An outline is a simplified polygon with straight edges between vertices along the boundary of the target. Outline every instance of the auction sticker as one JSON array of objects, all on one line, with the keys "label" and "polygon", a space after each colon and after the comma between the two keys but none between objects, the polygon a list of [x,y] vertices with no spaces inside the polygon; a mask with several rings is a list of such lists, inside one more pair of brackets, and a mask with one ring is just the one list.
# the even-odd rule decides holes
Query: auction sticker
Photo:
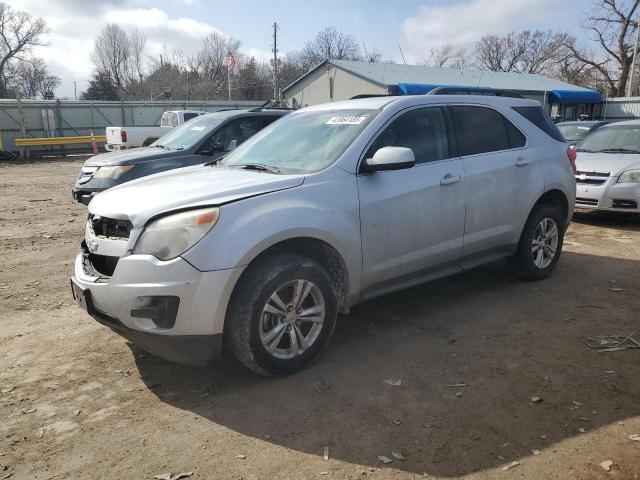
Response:
[{"label": "auction sticker", "polygon": [[357,125],[363,122],[367,117],[363,116],[337,116],[333,117],[326,122],[326,125]]},{"label": "auction sticker", "polygon": [[205,126],[193,126],[193,127],[189,129],[192,131],[203,131],[205,128]]}]

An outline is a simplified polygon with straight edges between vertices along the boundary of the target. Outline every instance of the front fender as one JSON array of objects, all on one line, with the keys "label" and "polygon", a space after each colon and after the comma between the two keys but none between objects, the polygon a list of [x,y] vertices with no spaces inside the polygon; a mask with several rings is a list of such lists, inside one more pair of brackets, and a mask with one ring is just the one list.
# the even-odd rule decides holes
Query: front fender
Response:
[{"label": "front fender", "polygon": [[355,184],[355,176],[342,172],[339,179],[316,182],[307,182],[298,187],[241,200],[221,207],[219,220],[213,230],[182,256],[199,270],[208,271],[234,268],[250,264],[256,257],[269,248],[283,241],[296,238],[311,238],[323,241],[332,246],[342,257],[349,273],[350,291],[354,293],[359,291],[362,261],[357,191]]}]

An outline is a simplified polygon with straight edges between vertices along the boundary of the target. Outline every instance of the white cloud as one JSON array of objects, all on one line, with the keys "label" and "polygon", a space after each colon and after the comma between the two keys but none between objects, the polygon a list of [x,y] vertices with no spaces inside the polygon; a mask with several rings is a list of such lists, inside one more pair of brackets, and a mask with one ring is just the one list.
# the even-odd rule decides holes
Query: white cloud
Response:
[{"label": "white cloud", "polygon": [[[431,48],[450,44],[458,48],[472,48],[481,37],[488,34],[504,34],[514,30],[528,29],[553,29],[557,26],[552,23],[555,19],[562,18],[565,24],[567,18],[571,18],[569,7],[575,9],[576,5],[564,5],[556,0],[463,0],[452,4],[432,6],[428,5],[419,8],[415,15],[405,19],[403,23],[403,33],[408,52],[407,56],[412,62],[420,60]],[[558,10],[564,8],[564,12]]]},{"label": "white cloud", "polygon": [[[171,18],[163,9],[148,5],[148,0],[103,0],[99,1],[75,0],[56,0],[54,9],[50,0],[9,0],[9,4],[16,9],[26,11],[36,17],[41,17],[47,22],[50,32],[47,36],[48,46],[35,48],[34,53],[46,60],[50,70],[61,78],[62,82],[56,93],[60,96],[73,98],[74,90],[74,81],[76,81],[78,94],[86,89],[94,67],[90,59],[95,35],[109,22],[118,23],[126,29],[138,28],[146,37],[148,54],[153,55],[158,54],[164,49],[179,51],[188,54],[194,53],[201,47],[202,41],[206,36],[216,29],[213,25],[188,17]],[[195,0],[174,0],[183,4],[190,4]]]},{"label": "white cloud", "polygon": [[250,48],[243,51],[249,57],[255,57],[257,61],[266,62],[272,60],[273,56],[273,52],[259,49],[255,48]]}]

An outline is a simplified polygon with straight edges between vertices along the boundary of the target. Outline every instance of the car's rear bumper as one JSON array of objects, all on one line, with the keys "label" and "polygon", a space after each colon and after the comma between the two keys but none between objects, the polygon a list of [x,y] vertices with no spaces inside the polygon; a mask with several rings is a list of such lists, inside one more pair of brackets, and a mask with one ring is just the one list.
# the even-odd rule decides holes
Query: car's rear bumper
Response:
[{"label": "car's rear bumper", "polygon": [[601,185],[594,185],[579,183],[576,186],[576,199],[575,208],[582,210],[596,210],[631,213],[640,213],[640,183],[617,183],[617,177],[611,177]]}]

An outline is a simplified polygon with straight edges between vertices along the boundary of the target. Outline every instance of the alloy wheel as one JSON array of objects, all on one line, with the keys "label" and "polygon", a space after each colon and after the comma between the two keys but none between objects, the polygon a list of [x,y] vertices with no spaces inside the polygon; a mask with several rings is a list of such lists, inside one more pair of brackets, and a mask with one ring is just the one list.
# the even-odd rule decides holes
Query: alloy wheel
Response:
[{"label": "alloy wheel", "polygon": [[317,341],[323,326],[325,318],[325,301],[321,291],[314,283],[308,280],[296,279],[283,284],[272,293],[264,306],[260,316],[259,333],[262,345],[269,354],[279,359],[291,359],[303,354]]}]

